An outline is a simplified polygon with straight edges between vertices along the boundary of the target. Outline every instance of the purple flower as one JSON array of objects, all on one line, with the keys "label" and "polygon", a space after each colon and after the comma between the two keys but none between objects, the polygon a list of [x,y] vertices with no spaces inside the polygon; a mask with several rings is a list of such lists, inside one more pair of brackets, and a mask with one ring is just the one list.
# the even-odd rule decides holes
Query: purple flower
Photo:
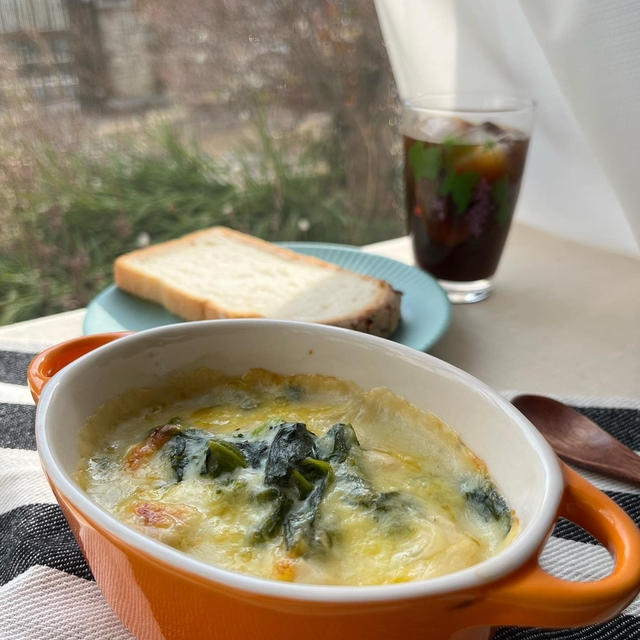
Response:
[{"label": "purple flower", "polygon": [[443,198],[437,198],[434,203],[432,207],[432,215],[437,219],[435,220],[441,221],[445,220],[446,216],[446,209],[445,204]]},{"label": "purple flower", "polygon": [[466,213],[471,234],[475,237],[482,236],[486,222],[494,208],[491,196],[491,186],[486,178],[482,177],[475,186],[471,204]]}]

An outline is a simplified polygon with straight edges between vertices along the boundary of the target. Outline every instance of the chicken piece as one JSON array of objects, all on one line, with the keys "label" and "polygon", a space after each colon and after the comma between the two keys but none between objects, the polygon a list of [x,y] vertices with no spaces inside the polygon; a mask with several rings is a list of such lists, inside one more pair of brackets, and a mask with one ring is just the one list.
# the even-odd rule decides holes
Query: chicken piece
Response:
[{"label": "chicken piece", "polygon": [[179,425],[170,423],[154,428],[144,440],[135,446],[127,453],[126,460],[126,466],[130,471],[134,471],[138,469],[147,461],[151,458],[153,454],[165,444],[168,440],[181,431]]},{"label": "chicken piece", "polygon": [[146,534],[160,541],[170,545],[180,547],[201,522],[204,515],[197,509],[188,505],[176,503],[144,502],[134,503],[128,508],[127,519],[134,527]]}]

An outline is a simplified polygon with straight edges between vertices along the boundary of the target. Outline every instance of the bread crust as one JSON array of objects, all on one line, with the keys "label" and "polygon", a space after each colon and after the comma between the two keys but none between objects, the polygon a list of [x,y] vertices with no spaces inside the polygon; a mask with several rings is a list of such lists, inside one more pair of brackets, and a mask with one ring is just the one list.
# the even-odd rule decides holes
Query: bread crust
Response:
[{"label": "bread crust", "polygon": [[386,281],[353,272],[315,257],[302,255],[290,250],[222,226],[216,226],[203,230],[194,232],[177,239],[171,240],[127,253],[117,258],[114,263],[114,278],[118,287],[134,295],[160,304],[173,313],[188,320],[231,318],[264,317],[258,314],[230,309],[204,296],[188,293],[160,276],[150,274],[138,265],[138,260],[154,254],[161,254],[174,248],[197,242],[200,237],[214,235],[224,235],[236,241],[273,254],[294,263],[302,263],[338,272],[347,272],[361,279],[376,283],[378,294],[372,303],[358,313],[323,320],[318,323],[348,328],[388,338],[398,326],[400,319],[401,292],[394,290]]}]

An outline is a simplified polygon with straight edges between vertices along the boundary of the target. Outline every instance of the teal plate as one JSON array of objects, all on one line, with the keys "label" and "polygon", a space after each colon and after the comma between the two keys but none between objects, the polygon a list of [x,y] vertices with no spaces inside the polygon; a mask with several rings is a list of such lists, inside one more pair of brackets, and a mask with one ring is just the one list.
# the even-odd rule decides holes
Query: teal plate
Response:
[{"label": "teal plate", "polygon": [[[429,349],[443,334],[449,325],[451,312],[450,304],[444,291],[434,279],[423,271],[392,259],[364,252],[357,248],[338,244],[292,242],[279,244],[302,254],[314,256],[359,273],[386,280],[396,289],[403,292],[401,311],[402,321],[391,339],[397,342],[422,351]],[[185,320],[167,311],[158,305],[130,295],[111,285],[104,290],[89,304],[83,326],[85,334],[125,330],[137,331]]]}]

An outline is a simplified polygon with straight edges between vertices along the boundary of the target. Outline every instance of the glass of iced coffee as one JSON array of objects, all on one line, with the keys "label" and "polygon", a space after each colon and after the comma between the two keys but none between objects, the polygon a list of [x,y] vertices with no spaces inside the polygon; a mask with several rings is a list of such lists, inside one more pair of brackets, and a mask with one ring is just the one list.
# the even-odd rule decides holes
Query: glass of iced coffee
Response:
[{"label": "glass of iced coffee", "polygon": [[454,303],[477,302],[487,297],[507,238],[522,179],[532,125],[534,105],[530,99],[471,94],[440,94],[419,96],[404,101],[401,128],[404,139],[405,181],[408,229],[412,237],[415,259],[419,266],[436,277]]}]

